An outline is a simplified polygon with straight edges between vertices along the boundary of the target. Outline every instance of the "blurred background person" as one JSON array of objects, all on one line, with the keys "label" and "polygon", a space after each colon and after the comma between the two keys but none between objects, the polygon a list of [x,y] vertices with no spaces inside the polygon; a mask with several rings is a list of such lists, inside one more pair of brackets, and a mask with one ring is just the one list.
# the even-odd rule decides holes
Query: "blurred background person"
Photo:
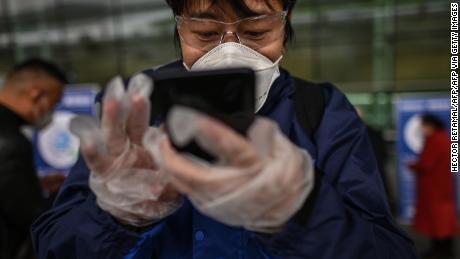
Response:
[{"label": "blurred background person", "polygon": [[417,161],[409,165],[412,170],[417,174],[417,198],[415,219],[413,225],[416,232],[427,237],[431,238],[431,248],[423,254],[423,258],[454,258],[453,239],[457,232],[455,196],[453,176],[450,171],[450,140],[449,135],[442,121],[434,115],[426,114],[422,116],[422,125],[425,141],[423,149]]},{"label": "blurred background person", "polygon": [[65,76],[54,64],[38,59],[30,59],[14,67],[8,75],[4,84],[0,91],[0,208],[0,259],[23,258],[31,258],[33,253],[31,249],[29,234],[29,228],[36,217],[46,209],[46,202],[42,195],[42,190],[35,170],[32,144],[24,132],[25,127],[30,126],[40,129],[46,126],[51,120],[51,115],[55,105],[57,104],[61,97],[64,85],[67,81]]}]

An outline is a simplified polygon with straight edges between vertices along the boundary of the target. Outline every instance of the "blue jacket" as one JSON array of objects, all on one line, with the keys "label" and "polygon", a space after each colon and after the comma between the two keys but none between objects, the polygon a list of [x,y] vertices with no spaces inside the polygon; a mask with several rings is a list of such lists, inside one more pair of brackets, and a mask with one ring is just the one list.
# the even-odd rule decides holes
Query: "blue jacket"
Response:
[{"label": "blue jacket", "polygon": [[[300,216],[295,217],[286,224],[282,232],[274,235],[267,235],[227,226],[199,213],[188,201],[176,212],[142,233],[130,230],[116,223],[112,217],[97,206],[95,196],[88,187],[89,170],[81,159],[70,173],[59,194],[53,208],[38,219],[32,228],[34,242],[39,258],[81,258],[122,258],[139,259],[162,258],[269,258],[358,259],[363,258],[380,259],[405,259],[416,258],[413,243],[396,225],[392,218],[365,127],[344,95],[330,84],[323,88],[327,102],[321,124],[311,140],[297,121],[292,99],[294,88],[292,77],[284,70],[271,88],[267,101],[258,115],[269,117],[278,123],[283,133],[299,146],[307,150],[315,160],[317,178],[314,193],[307,201]],[[181,67],[181,62],[176,62],[165,67]],[[155,73],[151,70],[145,73]]]}]

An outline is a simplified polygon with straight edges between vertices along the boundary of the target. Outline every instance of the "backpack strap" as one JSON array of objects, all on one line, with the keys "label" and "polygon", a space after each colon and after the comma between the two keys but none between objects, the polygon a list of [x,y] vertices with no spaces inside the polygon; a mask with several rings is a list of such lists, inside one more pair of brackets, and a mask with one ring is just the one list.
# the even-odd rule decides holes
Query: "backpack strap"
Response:
[{"label": "backpack strap", "polygon": [[[313,140],[314,135],[320,124],[326,105],[326,97],[322,90],[322,84],[307,81],[294,77],[294,81],[295,91],[293,97],[296,115],[298,121],[309,137]],[[307,226],[319,193],[320,186],[321,186],[320,182],[323,174],[319,169],[315,167],[315,183],[311,193],[302,207],[294,216],[293,220],[297,223],[303,226]]]},{"label": "backpack strap", "polygon": [[326,102],[325,97],[323,93],[321,84],[305,81],[301,79],[294,77],[295,92],[293,98],[296,112],[296,116],[298,121],[309,137],[313,138],[314,135],[321,121],[325,108]]}]

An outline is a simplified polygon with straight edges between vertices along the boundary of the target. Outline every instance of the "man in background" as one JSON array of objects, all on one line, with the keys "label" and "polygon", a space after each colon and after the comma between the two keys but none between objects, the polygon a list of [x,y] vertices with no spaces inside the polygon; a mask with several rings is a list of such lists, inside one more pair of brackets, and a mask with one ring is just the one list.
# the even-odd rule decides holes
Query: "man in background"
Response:
[{"label": "man in background", "polygon": [[51,120],[54,107],[60,100],[64,86],[67,82],[65,75],[54,65],[39,59],[30,59],[14,67],[7,77],[4,84],[0,89],[0,259],[7,258],[27,258],[30,251],[29,230],[30,226],[34,220],[46,207],[46,202],[42,195],[42,190],[35,170],[32,145],[24,130],[28,125],[40,129],[45,127]]}]

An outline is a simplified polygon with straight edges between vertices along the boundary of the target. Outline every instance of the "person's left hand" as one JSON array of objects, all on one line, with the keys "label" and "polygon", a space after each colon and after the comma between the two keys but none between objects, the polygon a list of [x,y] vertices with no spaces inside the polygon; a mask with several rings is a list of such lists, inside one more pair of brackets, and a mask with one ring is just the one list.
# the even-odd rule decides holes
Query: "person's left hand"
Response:
[{"label": "person's left hand", "polygon": [[293,144],[283,135],[275,123],[267,119],[257,118],[248,133],[248,138],[243,137],[221,123],[207,116],[190,109],[176,106],[169,115],[167,121],[171,136],[175,143],[186,143],[193,139],[204,149],[219,158],[217,163],[211,164],[190,155],[178,153],[167,139],[150,150],[160,167],[168,173],[171,182],[177,190],[188,196],[196,208],[203,213],[223,223],[233,226],[237,226],[259,232],[276,232],[301,208],[312,189],[314,176],[313,163],[310,155]]},{"label": "person's left hand", "polygon": [[73,119],[70,126],[71,132],[80,139],[80,147],[82,155],[90,171],[89,186],[97,198],[96,202],[100,209],[109,213],[122,225],[130,227],[143,227],[150,226],[174,213],[182,204],[182,196],[167,182],[167,176],[154,162],[155,158],[151,156],[146,147],[156,146],[157,141],[167,136],[160,129],[149,126],[151,108],[150,97],[153,86],[151,79],[145,75],[139,74],[130,79],[126,90],[123,81],[119,76],[112,80],[106,89],[102,105],[102,111],[101,123],[93,117],[78,116]]}]

